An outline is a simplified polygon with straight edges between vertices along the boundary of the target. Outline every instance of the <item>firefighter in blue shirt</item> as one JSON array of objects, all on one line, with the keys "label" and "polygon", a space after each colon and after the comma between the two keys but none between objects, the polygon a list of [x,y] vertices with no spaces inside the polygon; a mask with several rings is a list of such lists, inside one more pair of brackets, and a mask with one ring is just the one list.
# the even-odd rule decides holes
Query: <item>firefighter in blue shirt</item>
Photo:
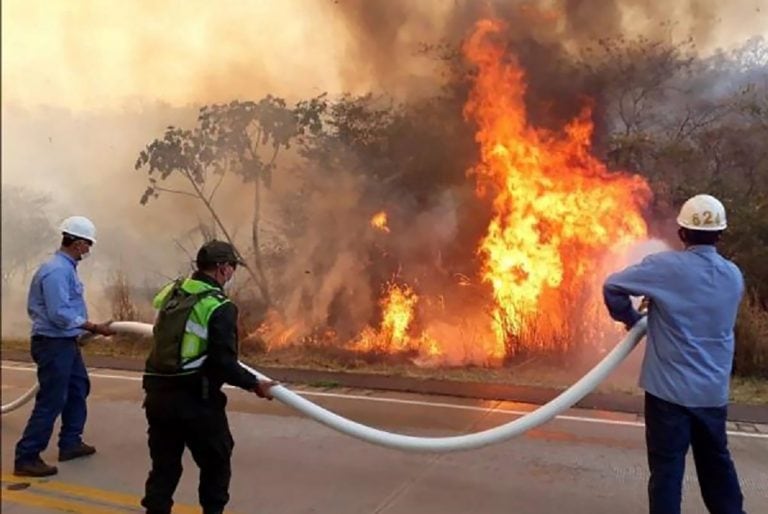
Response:
[{"label": "firefighter in blue shirt", "polygon": [[82,437],[87,415],[86,399],[90,388],[89,378],[76,339],[86,332],[107,335],[114,333],[107,324],[97,324],[89,321],[83,293],[84,287],[77,274],[78,263],[89,255],[90,249],[95,242],[95,227],[91,221],[81,216],[72,216],[61,224],[62,245],[52,258],[40,266],[31,282],[28,298],[28,313],[32,321],[31,354],[36,365],[39,388],[34,407],[21,439],[16,445],[14,474],[21,476],[48,476],[57,473],[57,467],[46,464],[39,455],[48,445],[57,417],[61,414],[61,430],[59,436],[59,462],[94,454],[95,448],[82,442]]},{"label": "firefighter in blue shirt", "polygon": [[639,384],[645,391],[646,440],[650,475],[648,487],[649,507],[652,514],[674,514],[680,512],[682,482],[688,448],[692,448],[702,496],[709,512],[721,514],[743,514],[743,497],[727,444],[726,426],[729,386],[734,350],[734,327],[744,288],[742,273],[736,265],[719,254],[715,246],[727,225],[725,209],[720,201],[710,195],[698,195],[689,199],[682,207],[677,219],[679,236],[686,248],[682,251],[663,252],[646,257],[641,263],[609,276],[604,285],[604,299],[611,316],[631,328],[642,316],[632,306],[630,295],[649,299],[647,340]]}]

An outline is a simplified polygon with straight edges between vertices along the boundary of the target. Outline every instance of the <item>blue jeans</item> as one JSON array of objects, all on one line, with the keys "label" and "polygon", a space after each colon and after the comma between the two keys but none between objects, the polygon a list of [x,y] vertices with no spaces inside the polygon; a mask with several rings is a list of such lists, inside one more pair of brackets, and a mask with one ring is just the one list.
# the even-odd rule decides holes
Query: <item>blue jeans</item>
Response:
[{"label": "blue jeans", "polygon": [[735,468],[728,449],[726,429],[727,407],[701,408],[689,408],[670,403],[646,392],[645,406],[646,439],[650,477],[648,488],[650,514],[680,514],[682,485],[688,449],[691,445],[702,497],[708,510],[711,514],[743,514],[743,499]]},{"label": "blue jeans", "polygon": [[51,437],[56,419],[60,415],[62,420],[58,446],[60,450],[67,450],[80,446],[87,415],[86,399],[90,390],[89,378],[77,343],[74,338],[52,338],[33,336],[31,346],[32,357],[37,366],[37,377],[40,388],[36,396],[33,410],[22,437],[16,445],[15,460],[18,465],[35,461],[48,445]]}]

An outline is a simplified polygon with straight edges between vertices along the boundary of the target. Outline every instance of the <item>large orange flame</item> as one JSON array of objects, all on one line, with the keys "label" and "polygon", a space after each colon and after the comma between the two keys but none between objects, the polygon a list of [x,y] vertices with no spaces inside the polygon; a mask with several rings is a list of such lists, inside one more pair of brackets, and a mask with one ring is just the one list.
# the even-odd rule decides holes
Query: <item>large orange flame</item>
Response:
[{"label": "large orange flame", "polygon": [[384,299],[382,303],[383,312],[382,329],[385,338],[391,341],[394,351],[401,351],[406,349],[408,344],[408,328],[413,320],[414,308],[418,297],[409,286],[399,286],[395,284],[391,284],[388,289],[388,294]]},{"label": "large orange flame", "polygon": [[[640,212],[651,194],[642,178],[623,172],[611,172],[592,154],[590,144],[593,128],[589,106],[583,108],[580,115],[557,132],[530,125],[525,107],[525,73],[500,42],[504,28],[500,22],[486,20],[479,22],[463,48],[465,56],[477,71],[464,114],[478,125],[476,139],[480,146],[480,163],[469,172],[475,178],[478,195],[491,199],[491,219],[485,234],[478,243],[479,277],[487,287],[474,285],[471,277],[459,276],[460,302],[445,302],[443,295],[418,294],[399,277],[385,286],[378,304],[382,318],[378,326],[368,326],[349,344],[352,349],[365,352],[418,354],[414,361],[423,366],[467,364],[497,365],[519,352],[542,349],[566,350],[583,341],[606,336],[613,327],[604,316],[599,286],[606,273],[600,264],[619,259],[625,247],[646,235],[647,228]],[[376,229],[389,232],[385,210],[373,215],[369,223]],[[291,337],[294,331],[281,329],[275,332],[279,338]]]},{"label": "large orange flame", "polygon": [[640,211],[649,196],[649,187],[640,177],[622,173],[612,173],[589,151],[593,128],[590,107],[585,107],[579,116],[566,125],[561,133],[531,126],[528,121],[524,98],[526,90],[523,70],[495,38],[500,37],[503,27],[500,22],[484,20],[477,23],[475,30],[463,47],[465,56],[478,69],[464,115],[478,123],[476,138],[481,150],[481,163],[472,170],[479,195],[493,195],[492,220],[477,250],[482,259],[482,279],[492,286],[495,301],[494,328],[498,343],[497,352],[503,355],[505,341],[523,332],[525,325],[545,311],[552,320],[550,333],[564,317],[569,295],[583,286],[585,277],[596,272],[595,264],[603,253],[613,246],[632,242],[646,235],[646,226]]}]

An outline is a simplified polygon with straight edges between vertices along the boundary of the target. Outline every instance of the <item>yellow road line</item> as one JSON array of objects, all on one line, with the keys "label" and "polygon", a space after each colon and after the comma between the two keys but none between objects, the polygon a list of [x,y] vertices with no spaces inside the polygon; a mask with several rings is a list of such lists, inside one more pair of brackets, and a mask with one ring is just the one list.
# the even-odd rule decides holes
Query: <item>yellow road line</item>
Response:
[{"label": "yellow road line", "polygon": [[44,495],[40,495],[27,491],[6,490],[2,491],[2,500],[24,505],[37,507],[78,514],[125,514],[126,510],[116,510],[109,508],[98,507],[92,504],[51,497]]},{"label": "yellow road line", "polygon": [[[19,477],[8,474],[2,474],[2,481],[14,483],[30,483],[32,488],[42,490],[66,494],[80,498],[93,500],[104,503],[128,507],[141,508],[140,505],[141,498],[133,495],[75,484],[56,481],[43,480],[26,477]],[[200,510],[199,508],[186,505],[174,504],[173,511],[182,514],[199,514]],[[3,496],[9,491],[3,491]]]}]

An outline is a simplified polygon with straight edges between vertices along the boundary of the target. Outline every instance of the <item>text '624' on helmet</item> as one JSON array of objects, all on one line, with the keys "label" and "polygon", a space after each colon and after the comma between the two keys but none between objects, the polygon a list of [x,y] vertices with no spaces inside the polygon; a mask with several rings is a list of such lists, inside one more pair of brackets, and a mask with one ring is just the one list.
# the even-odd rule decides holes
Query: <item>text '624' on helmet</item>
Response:
[{"label": "text '624' on helmet", "polygon": [[85,217],[81,216],[71,216],[64,220],[61,225],[60,228],[61,233],[90,241],[94,244],[96,241],[96,231],[95,226],[92,221]]},{"label": "text '624' on helmet", "polygon": [[677,218],[678,225],[689,230],[708,231],[720,231],[725,229],[727,225],[725,209],[722,203],[712,195],[701,194],[688,199],[683,205]]}]

